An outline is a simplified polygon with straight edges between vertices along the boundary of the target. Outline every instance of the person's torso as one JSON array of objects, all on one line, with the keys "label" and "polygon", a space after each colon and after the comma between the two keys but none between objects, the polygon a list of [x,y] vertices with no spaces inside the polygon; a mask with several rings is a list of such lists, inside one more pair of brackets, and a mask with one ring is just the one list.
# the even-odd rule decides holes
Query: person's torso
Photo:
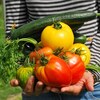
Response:
[{"label": "person's torso", "polygon": [[[51,1],[47,0],[26,0],[27,7],[29,16],[29,20],[32,21],[30,20],[35,20],[41,18],[42,18],[49,15],[63,13],[63,12],[76,11],[78,10],[79,11],[83,10],[88,11],[92,11],[97,12],[96,1],[97,0],[49,0]],[[97,32],[98,27],[96,26],[98,26],[97,19],[96,19],[89,21],[84,23],[84,24],[79,30],[80,33],[83,34],[84,34],[88,37],[94,36]],[[90,45],[91,43],[91,41],[88,41],[87,44]]]}]

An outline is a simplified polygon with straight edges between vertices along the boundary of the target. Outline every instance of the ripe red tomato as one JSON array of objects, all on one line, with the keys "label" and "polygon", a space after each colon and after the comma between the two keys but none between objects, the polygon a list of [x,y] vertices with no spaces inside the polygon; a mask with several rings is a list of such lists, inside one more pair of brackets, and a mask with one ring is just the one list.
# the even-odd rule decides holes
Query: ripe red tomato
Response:
[{"label": "ripe red tomato", "polygon": [[[48,55],[48,59],[46,55],[46,60],[45,58],[41,58],[40,62],[39,60],[38,60],[35,67],[35,74],[38,80],[42,81],[44,83],[49,86],[54,87],[58,87],[69,86],[71,83],[72,79],[72,75],[68,64],[62,59],[54,55],[50,55],[49,57]],[[44,60],[42,63],[41,60]]]},{"label": "ripe red tomato", "polygon": [[84,63],[79,55],[75,54],[76,53],[66,52],[65,54],[68,59],[67,62],[71,70],[72,74],[72,83],[70,84],[74,84],[78,82],[82,77],[85,71],[85,67]]},{"label": "ripe red tomato", "polygon": [[42,47],[44,48],[40,48],[40,49],[36,51],[36,50],[31,52],[29,55],[31,62],[33,59],[34,57],[36,61],[37,60],[43,55],[46,56],[52,55],[50,54],[53,54],[53,50],[49,47]]}]

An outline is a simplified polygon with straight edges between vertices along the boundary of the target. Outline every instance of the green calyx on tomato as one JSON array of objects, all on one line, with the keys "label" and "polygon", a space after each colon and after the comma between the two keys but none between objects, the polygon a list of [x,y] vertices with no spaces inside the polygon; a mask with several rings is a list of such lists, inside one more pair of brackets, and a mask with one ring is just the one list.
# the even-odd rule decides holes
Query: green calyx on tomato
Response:
[{"label": "green calyx on tomato", "polygon": [[47,64],[49,60],[46,56],[42,55],[41,55],[40,59],[40,63],[43,67],[44,66]]},{"label": "green calyx on tomato", "polygon": [[53,54],[57,56],[63,51],[63,48],[58,48],[54,50],[53,49]]},{"label": "green calyx on tomato", "polygon": [[78,48],[75,50],[74,48],[70,51],[76,54],[81,55],[83,51],[84,52],[85,51],[80,48]]},{"label": "green calyx on tomato", "polygon": [[54,24],[54,28],[57,29],[61,29],[62,28],[62,24],[61,26],[60,22],[55,22]]}]

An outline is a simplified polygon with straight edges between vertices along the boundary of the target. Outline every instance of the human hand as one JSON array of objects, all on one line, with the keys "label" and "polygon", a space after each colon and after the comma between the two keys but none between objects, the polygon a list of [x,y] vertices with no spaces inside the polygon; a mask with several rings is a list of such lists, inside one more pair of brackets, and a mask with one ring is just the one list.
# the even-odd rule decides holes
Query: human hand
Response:
[{"label": "human hand", "polygon": [[[50,87],[45,87],[44,89],[44,85],[41,81],[37,81],[35,85],[35,77],[33,76],[31,76],[27,82],[27,83],[24,89],[22,90],[26,93],[24,94],[31,95],[33,94],[37,96],[38,95],[42,93],[48,92],[50,89]],[[12,79],[10,82],[11,86],[15,87],[18,86],[19,86],[19,81],[16,79]]]},{"label": "human hand", "polygon": [[94,81],[92,73],[88,71],[86,71],[83,76],[80,80],[79,82],[74,85],[72,85],[65,87],[60,88],[62,89],[55,88],[51,88],[51,91],[53,92],[60,93],[58,92],[63,93],[70,94],[77,95],[81,92],[84,87],[89,91],[93,91],[94,89]]}]

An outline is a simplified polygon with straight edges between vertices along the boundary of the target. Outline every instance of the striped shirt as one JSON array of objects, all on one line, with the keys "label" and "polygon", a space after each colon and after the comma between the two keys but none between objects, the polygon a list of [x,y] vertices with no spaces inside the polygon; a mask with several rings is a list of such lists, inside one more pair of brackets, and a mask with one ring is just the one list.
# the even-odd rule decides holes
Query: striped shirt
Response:
[{"label": "striped shirt", "polygon": [[[33,20],[39,19],[40,18],[44,18],[42,17],[47,16],[49,15],[62,13],[72,11],[77,11],[84,10],[89,11],[100,12],[100,0],[49,0],[51,1],[45,0],[4,0],[5,8],[5,17],[6,33],[9,34],[11,27],[13,23],[16,23],[17,28],[18,27],[24,24]],[[98,25],[99,27],[99,19],[97,18],[90,21],[84,23],[84,24],[78,31],[82,34],[86,35],[87,37],[91,37],[93,38],[92,41],[90,41],[86,42],[86,45],[90,48],[91,52],[91,63],[94,64],[98,64],[96,65],[100,66],[100,42],[99,44],[100,35]],[[93,71],[93,74],[94,72],[97,78],[99,82],[100,80],[100,73]]]}]

